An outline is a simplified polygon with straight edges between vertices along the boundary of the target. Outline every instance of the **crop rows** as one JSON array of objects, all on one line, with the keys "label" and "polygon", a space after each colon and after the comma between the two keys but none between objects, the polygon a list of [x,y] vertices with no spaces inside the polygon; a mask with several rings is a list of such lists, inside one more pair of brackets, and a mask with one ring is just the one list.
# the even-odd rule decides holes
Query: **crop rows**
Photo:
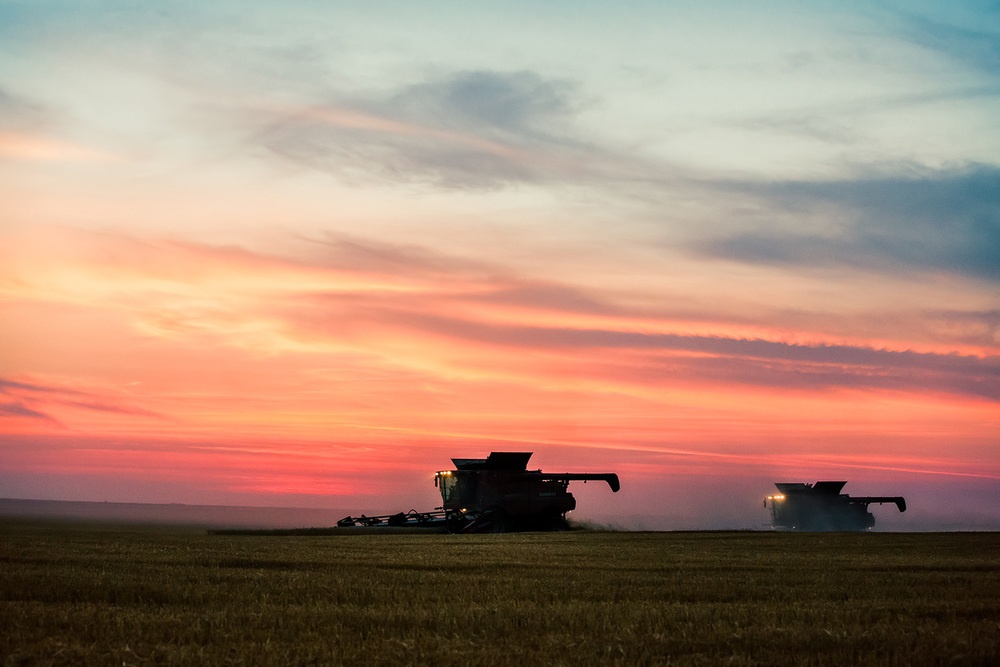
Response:
[{"label": "crop rows", "polygon": [[605,533],[585,532],[464,536],[350,533],[323,537],[211,535],[188,529],[153,529],[0,523],[0,652],[4,664],[312,664],[419,665],[744,664],[1000,664],[1000,534]]}]

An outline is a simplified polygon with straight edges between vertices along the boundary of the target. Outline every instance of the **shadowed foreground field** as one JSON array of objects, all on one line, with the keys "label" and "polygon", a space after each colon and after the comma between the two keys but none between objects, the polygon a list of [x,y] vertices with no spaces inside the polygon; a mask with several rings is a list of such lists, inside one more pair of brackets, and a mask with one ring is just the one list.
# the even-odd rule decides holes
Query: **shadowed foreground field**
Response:
[{"label": "shadowed foreground field", "polygon": [[467,536],[351,533],[334,536],[283,536],[213,535],[181,528],[125,528],[8,522],[0,524],[0,652],[4,664],[431,664],[435,665],[724,664],[1000,664],[1000,534],[601,533],[585,532]]}]

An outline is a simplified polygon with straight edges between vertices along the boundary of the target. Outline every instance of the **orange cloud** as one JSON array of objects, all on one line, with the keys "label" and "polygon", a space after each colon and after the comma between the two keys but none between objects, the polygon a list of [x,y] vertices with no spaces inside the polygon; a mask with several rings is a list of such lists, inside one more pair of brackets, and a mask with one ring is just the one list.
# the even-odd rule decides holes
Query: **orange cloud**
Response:
[{"label": "orange cloud", "polygon": [[112,155],[80,144],[50,137],[24,133],[0,131],[0,160],[13,160],[39,162],[110,162],[119,159]]},{"label": "orange cloud", "polygon": [[[355,240],[323,246],[317,255],[292,259],[243,249],[59,230],[18,237],[0,248],[0,298],[7,324],[0,333],[0,427],[7,435],[57,435],[64,442],[116,439],[129,444],[125,452],[89,445],[51,452],[23,452],[3,465],[103,475],[134,469],[166,481],[173,475],[210,482],[221,465],[226,488],[266,496],[284,489],[307,495],[362,493],[357,474],[378,459],[380,484],[401,483],[434,460],[502,449],[575,453],[571,461],[617,461],[641,479],[667,469],[695,476],[754,470],[868,469],[951,476],[1000,474],[982,453],[985,434],[997,432],[995,357],[891,350],[834,341],[808,344],[728,333],[722,324],[636,309],[605,293],[527,280],[489,265],[438,256],[426,249],[383,246]],[[959,442],[963,455],[950,458],[937,451],[942,441]],[[164,448],[143,448],[142,441],[171,442]]]}]

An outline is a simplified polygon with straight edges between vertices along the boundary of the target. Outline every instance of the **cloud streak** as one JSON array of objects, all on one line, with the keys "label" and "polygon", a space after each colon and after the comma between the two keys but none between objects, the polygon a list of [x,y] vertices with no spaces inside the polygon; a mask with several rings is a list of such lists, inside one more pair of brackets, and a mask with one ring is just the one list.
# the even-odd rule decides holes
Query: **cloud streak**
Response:
[{"label": "cloud streak", "polygon": [[768,200],[781,210],[809,215],[824,209],[830,226],[812,233],[800,228],[740,232],[699,243],[694,247],[708,255],[752,263],[800,267],[853,267],[876,273],[915,273],[941,271],[996,282],[1000,276],[1000,189],[1000,169],[989,166],[978,166],[967,169],[905,178],[878,177],[860,180],[824,182],[788,182],[775,184],[736,186],[749,194]]},{"label": "cloud streak", "polygon": [[[95,246],[74,245],[74,264],[61,264],[57,275],[72,282],[47,283],[47,297],[76,299],[72,291],[86,284],[147,334],[180,339],[215,334],[228,344],[273,351],[350,349],[359,354],[384,355],[398,364],[418,366],[427,359],[447,359],[456,371],[485,368],[476,358],[491,359],[495,369],[519,367],[516,357],[540,352],[552,360],[573,359],[574,377],[644,385],[716,382],[816,391],[837,387],[952,393],[1000,400],[1000,362],[996,356],[914,351],[905,348],[883,349],[828,341],[790,342],[778,338],[735,336],[712,330],[708,320],[692,332],[689,317],[678,319],[668,309],[655,313],[616,303],[614,297],[555,282],[528,280],[485,263],[439,254],[425,248],[379,243],[358,237],[328,238],[312,245],[312,259],[293,261],[239,249],[164,242],[139,244],[126,238],[90,237]],[[93,410],[143,412],[65,390],[7,381],[2,390],[23,395],[58,394],[62,402]],[[468,348],[458,359],[459,344]]]},{"label": "cloud streak", "polygon": [[[945,55],[991,76],[1000,70],[1000,32],[988,30],[989,22],[982,22],[977,27],[963,26],[953,21],[929,15],[903,11],[898,14],[904,28],[904,34],[915,43]],[[993,17],[995,26],[996,9],[991,7]]]},{"label": "cloud streak", "polygon": [[545,79],[533,72],[464,71],[402,88],[379,97],[345,101],[284,112],[268,122],[264,130],[256,134],[253,140],[286,159],[336,174],[372,174],[390,181],[431,183],[444,188],[484,188],[565,178],[567,172],[579,171],[579,160],[594,151],[571,139],[565,129],[579,103],[572,83]]},{"label": "cloud streak", "polygon": [[5,404],[0,404],[0,416],[15,418],[23,417],[42,421],[63,429],[67,428],[63,420],[57,419],[52,413],[71,409],[81,409],[87,412],[132,417],[150,418],[161,421],[167,419],[163,414],[136,406],[133,401],[106,391],[96,390],[84,391],[69,387],[18,381],[0,377],[0,396],[14,399]]},{"label": "cloud streak", "polygon": [[[817,391],[832,388],[875,388],[905,391],[927,391],[964,394],[1000,401],[1000,358],[893,351],[845,345],[800,345],[771,340],[755,340],[671,334],[654,334],[625,330],[546,327],[456,318],[432,314],[369,304],[358,309],[368,326],[388,325],[418,335],[430,335],[446,339],[524,352],[532,351],[579,356],[575,367],[577,380],[590,375],[593,380],[615,378],[618,382],[670,386],[680,383],[723,382],[756,386]],[[339,322],[344,306],[313,302],[308,308],[335,314]],[[326,328],[321,319],[308,318],[308,328],[329,334],[336,330]],[[432,309],[442,312],[450,310],[445,303]]]}]

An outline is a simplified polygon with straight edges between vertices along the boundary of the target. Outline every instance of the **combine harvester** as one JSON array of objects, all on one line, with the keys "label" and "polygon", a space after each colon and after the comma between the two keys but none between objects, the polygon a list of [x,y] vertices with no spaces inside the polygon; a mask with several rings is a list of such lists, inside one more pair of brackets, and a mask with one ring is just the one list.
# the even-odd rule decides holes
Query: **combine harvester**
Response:
[{"label": "combine harvester", "polygon": [[781,530],[814,531],[868,531],[875,525],[874,516],[867,510],[870,504],[894,503],[901,513],[907,511],[904,497],[854,497],[840,493],[847,481],[818,481],[814,485],[803,483],[774,483],[781,493],[766,497],[764,503],[765,508],[770,503],[773,528]]},{"label": "combine harvester", "polygon": [[566,514],[576,508],[576,499],[567,489],[571,481],[606,481],[614,493],[620,490],[620,482],[616,473],[545,473],[540,470],[526,470],[531,452],[493,452],[485,459],[452,459],[456,469],[436,472],[434,480],[442,496],[442,506],[430,512],[401,512],[394,515],[347,517],[338,521],[338,527],[375,526],[437,528],[457,533],[496,533],[525,530],[564,530],[568,528]]}]

